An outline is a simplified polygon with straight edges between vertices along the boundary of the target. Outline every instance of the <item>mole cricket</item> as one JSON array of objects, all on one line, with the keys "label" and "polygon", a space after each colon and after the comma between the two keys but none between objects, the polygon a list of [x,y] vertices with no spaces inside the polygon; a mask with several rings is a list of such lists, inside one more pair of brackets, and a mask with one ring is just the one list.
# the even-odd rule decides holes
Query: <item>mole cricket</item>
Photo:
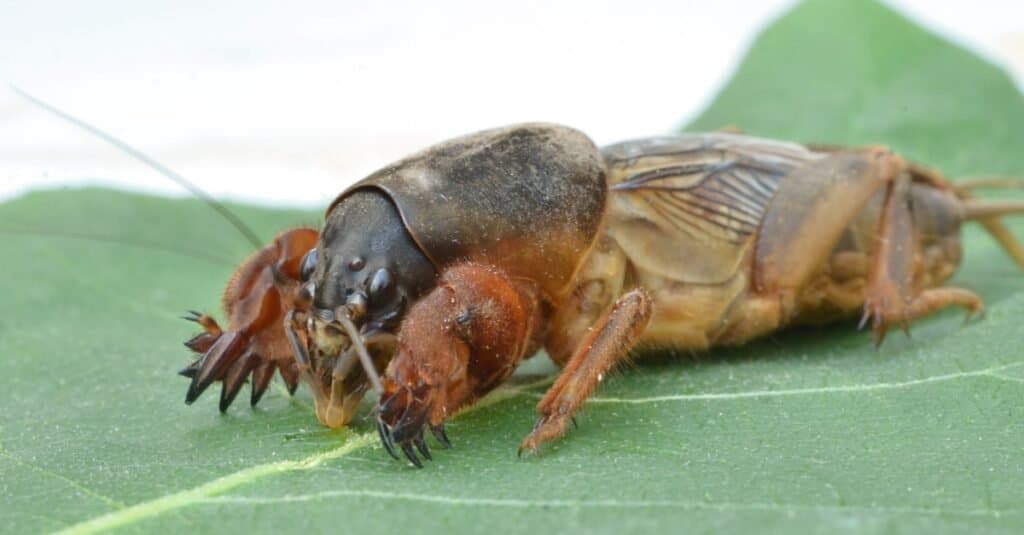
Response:
[{"label": "mole cricket", "polygon": [[[692,350],[740,344],[792,325],[818,324],[860,317],[877,346],[891,327],[907,328],[910,321],[950,306],[962,307],[969,317],[984,310],[981,299],[969,290],[945,285],[961,261],[961,224],[979,222],[1022,268],[1024,251],[999,218],[1024,211],[1024,202],[974,200],[974,188],[1020,186],[1018,181],[948,181],[939,172],[906,160],[882,146],[850,148],[801,144],[723,132],[652,137],[599,148],[584,134],[564,125],[529,123],[483,131],[441,143],[385,167],[344,190],[327,208],[324,227],[288,229],[243,262],[229,279],[222,298],[226,328],[208,314],[193,311],[186,318],[203,329],[185,343],[198,357],[179,373],[190,379],[185,403],[193,403],[212,383],[221,382],[220,411],[226,411],[248,379],[255,406],[277,371],[293,393],[301,380],[311,387],[318,421],[332,429],[349,424],[368,391],[377,392],[376,423],[384,449],[397,459],[399,450],[415,466],[432,457],[424,435],[428,430],[443,447],[450,447],[444,421],[506,381],[521,362],[543,348],[563,370],[537,405],[538,419],[519,447],[520,455],[562,436],[578,410],[610,371],[637,347]],[[195,186],[122,142],[24,93],[24,97],[113,143],[194,191]]]}]

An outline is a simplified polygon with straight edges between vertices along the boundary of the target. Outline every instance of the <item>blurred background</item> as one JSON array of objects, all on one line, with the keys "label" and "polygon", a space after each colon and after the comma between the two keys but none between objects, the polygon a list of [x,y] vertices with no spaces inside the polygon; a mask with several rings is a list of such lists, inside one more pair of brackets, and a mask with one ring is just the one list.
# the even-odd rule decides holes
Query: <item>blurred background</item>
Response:
[{"label": "blurred background", "polygon": [[[600,144],[671,131],[699,112],[726,80],[759,30],[790,7],[789,0],[558,2],[524,0],[499,6],[477,1],[306,2],[299,6],[264,1],[78,2],[70,1],[0,2],[0,78],[121,138],[173,168],[217,197],[279,205],[312,207],[323,205],[346,185],[405,154],[449,137],[508,123],[537,120],[566,123],[589,133]],[[33,188],[89,184],[183,196],[185,191],[108,145],[25,102],[5,86],[0,88],[0,201]],[[1001,0],[888,0],[887,5],[1005,68],[1024,89],[1024,3]]]}]

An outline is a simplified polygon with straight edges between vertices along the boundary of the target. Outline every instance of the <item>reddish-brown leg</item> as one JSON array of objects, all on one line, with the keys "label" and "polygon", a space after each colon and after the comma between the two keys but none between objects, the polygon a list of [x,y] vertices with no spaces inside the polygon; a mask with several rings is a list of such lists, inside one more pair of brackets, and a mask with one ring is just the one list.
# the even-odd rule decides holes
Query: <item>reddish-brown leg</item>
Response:
[{"label": "reddish-brown leg", "polygon": [[620,297],[609,312],[582,341],[568,362],[558,379],[538,404],[537,410],[539,417],[532,432],[524,439],[519,449],[520,455],[523,451],[536,452],[541,444],[561,437],[575,414],[598,385],[617,363],[624,359],[640,337],[649,321],[653,311],[653,302],[648,293],[642,289],[635,289]]},{"label": "reddish-brown leg", "polygon": [[795,171],[783,181],[766,214],[758,237],[754,275],[756,291],[766,299],[779,299],[785,317],[793,312],[794,298],[831,253],[840,236],[857,218],[879,192],[883,193],[882,204],[874,232],[875,244],[871,254],[862,325],[871,321],[875,344],[881,343],[889,326],[899,325],[905,328],[911,320],[950,305],[963,306],[973,313],[981,310],[981,300],[969,291],[950,287],[929,289],[915,288],[914,277],[919,261],[912,216],[908,204],[908,189],[913,179],[941,186],[946,183],[941,178],[911,165],[882,147],[860,151],[838,152]]},{"label": "reddish-brown leg", "polygon": [[201,356],[178,373],[192,379],[186,397],[186,403],[193,403],[213,382],[223,382],[219,406],[222,413],[230,406],[248,377],[252,377],[251,405],[255,405],[268,387],[274,371],[278,369],[292,393],[297,386],[300,373],[283,327],[283,321],[287,311],[295,307],[295,296],[301,282],[300,265],[303,256],[315,246],[318,235],[314,229],[297,229],[281,234],[267,247],[255,253],[243,263],[230,279],[223,297],[223,303],[229,326],[223,330],[212,317],[192,311],[185,319],[198,323],[205,330],[186,342],[186,346]]},{"label": "reddish-brown leg", "polygon": [[876,346],[881,344],[889,328],[897,325],[908,331],[910,321],[950,306],[960,306],[966,309],[968,317],[983,310],[981,299],[977,294],[965,289],[949,287],[915,290],[913,286],[917,247],[914,242],[915,233],[909,207],[907,203],[907,190],[909,183],[905,178],[887,184],[879,219],[871,270],[868,274],[868,284],[865,291],[864,310],[861,326],[871,321],[871,334]]},{"label": "reddish-brown leg", "polygon": [[380,400],[378,430],[386,450],[397,458],[397,449],[401,449],[410,462],[419,467],[421,463],[415,451],[429,460],[430,454],[424,439],[424,430],[429,428],[443,445],[449,444],[442,424],[458,410],[487,394],[512,374],[522,359],[533,354],[539,346],[542,314],[537,286],[532,283],[512,278],[495,267],[476,263],[462,263],[446,269],[436,288],[422,298],[411,308],[400,329],[397,355],[390,362],[382,380],[384,389]]}]

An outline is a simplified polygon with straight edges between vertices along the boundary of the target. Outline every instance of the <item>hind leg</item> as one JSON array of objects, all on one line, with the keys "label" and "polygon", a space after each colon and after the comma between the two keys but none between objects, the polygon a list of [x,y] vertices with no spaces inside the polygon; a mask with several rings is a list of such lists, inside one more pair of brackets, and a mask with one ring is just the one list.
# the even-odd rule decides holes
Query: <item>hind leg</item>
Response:
[{"label": "hind leg", "polygon": [[861,321],[861,328],[870,320],[872,324],[872,337],[877,347],[884,339],[888,328],[897,324],[907,331],[910,321],[949,306],[960,306],[967,309],[969,315],[982,311],[982,300],[974,293],[964,289],[949,287],[927,289],[916,291],[913,287],[914,266],[918,259],[911,214],[907,201],[908,180],[901,179],[887,185],[875,239],[876,243],[865,293],[864,314]]},{"label": "hind leg", "polygon": [[951,306],[959,306],[967,311],[966,319],[984,312],[983,302],[979,296],[969,290],[953,287],[944,287],[925,290],[901,307],[880,307],[871,309],[865,308],[865,313],[860,324],[864,326],[869,318],[873,318],[873,337],[877,346],[884,340],[887,329],[894,325],[898,325],[906,329],[909,322]]},{"label": "hind leg", "polygon": [[827,260],[842,235],[878,193],[899,179],[905,173],[905,164],[902,159],[882,147],[861,151],[839,152],[795,170],[782,181],[764,216],[755,247],[754,289],[762,297],[779,299],[785,313],[793,312],[795,305],[794,299]]},{"label": "hind leg", "polygon": [[864,295],[864,314],[862,325],[871,320],[874,341],[877,345],[883,340],[887,329],[894,325],[906,326],[909,321],[948,306],[963,306],[973,313],[981,310],[981,300],[969,291],[956,288],[919,289],[914,287],[914,272],[920,259],[908,198],[912,178],[928,183],[941,184],[941,178],[925,176],[919,168],[907,165],[901,158],[884,149],[876,148],[862,151],[839,152],[796,171],[785,180],[771,203],[758,237],[755,276],[757,294],[762,298],[779,300],[784,319],[797,312],[795,298],[832,252],[840,236],[866,208],[870,200],[882,193],[881,203],[876,222],[868,233],[870,258]]}]

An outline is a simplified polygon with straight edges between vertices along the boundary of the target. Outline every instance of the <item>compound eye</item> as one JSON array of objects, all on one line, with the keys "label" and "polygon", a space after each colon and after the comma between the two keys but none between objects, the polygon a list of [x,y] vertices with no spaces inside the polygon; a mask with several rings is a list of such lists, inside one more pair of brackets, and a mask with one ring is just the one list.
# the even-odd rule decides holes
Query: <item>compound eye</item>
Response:
[{"label": "compound eye", "polygon": [[385,268],[380,268],[374,274],[369,285],[369,292],[370,296],[379,299],[390,289],[393,283],[392,275],[389,270]]},{"label": "compound eye", "polygon": [[300,276],[302,281],[308,281],[312,275],[316,267],[318,256],[317,248],[313,248],[308,251],[302,260],[300,270]]}]

